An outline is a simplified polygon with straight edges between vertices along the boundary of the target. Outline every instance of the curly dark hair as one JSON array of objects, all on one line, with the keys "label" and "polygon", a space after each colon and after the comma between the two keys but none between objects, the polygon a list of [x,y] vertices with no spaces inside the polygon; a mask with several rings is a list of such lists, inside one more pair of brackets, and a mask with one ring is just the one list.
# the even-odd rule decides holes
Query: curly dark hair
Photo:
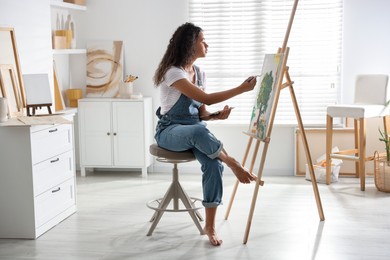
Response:
[{"label": "curly dark hair", "polygon": [[192,58],[195,52],[195,45],[199,34],[202,30],[201,28],[191,23],[185,23],[176,29],[170,40],[166,51],[155,73],[154,78],[154,82],[157,87],[164,80],[164,76],[166,72],[171,66],[184,67],[192,62]]}]

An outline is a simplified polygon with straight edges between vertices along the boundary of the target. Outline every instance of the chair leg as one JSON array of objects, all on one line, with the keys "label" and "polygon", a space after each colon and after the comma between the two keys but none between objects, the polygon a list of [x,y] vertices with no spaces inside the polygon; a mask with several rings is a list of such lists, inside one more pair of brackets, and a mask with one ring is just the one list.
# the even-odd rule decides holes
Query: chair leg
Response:
[{"label": "chair leg", "polygon": [[359,171],[360,179],[361,191],[365,191],[365,171],[366,151],[366,136],[365,121],[364,117],[359,120]]},{"label": "chair leg", "polygon": [[[355,156],[359,157],[359,144],[360,140],[359,133],[360,135],[359,128],[359,123],[358,119],[354,119],[354,138],[355,150],[357,151],[355,154]],[[359,161],[355,161],[355,174],[356,178],[360,178],[360,165]]]},{"label": "chair leg", "polygon": [[384,131],[389,134],[390,128],[390,116],[384,116],[383,119]]},{"label": "chair leg", "polygon": [[326,183],[328,186],[331,182],[331,160],[330,155],[332,150],[332,146],[333,128],[333,117],[327,115],[326,137]]}]

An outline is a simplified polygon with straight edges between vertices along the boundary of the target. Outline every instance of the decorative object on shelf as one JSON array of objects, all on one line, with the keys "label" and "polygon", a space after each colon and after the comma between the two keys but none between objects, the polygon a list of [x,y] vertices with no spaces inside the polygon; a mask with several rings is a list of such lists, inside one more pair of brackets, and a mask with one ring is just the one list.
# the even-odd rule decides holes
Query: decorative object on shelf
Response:
[{"label": "decorative object on shelf", "polygon": [[8,119],[8,106],[7,99],[4,97],[0,97],[0,122],[6,122]]},{"label": "decorative object on shelf", "polygon": [[58,13],[57,15],[56,22],[56,29],[53,34],[53,49],[72,49],[76,48],[75,31],[75,25],[71,15],[69,14],[68,14],[65,22],[63,16],[61,16],[61,20]]},{"label": "decorative object on shelf", "polygon": [[54,60],[53,62],[53,68],[54,86],[54,97],[55,111],[60,111],[65,109],[64,99],[63,99],[57,78],[56,65]]},{"label": "decorative object on shelf", "polygon": [[[54,45],[55,49],[70,49],[73,35],[72,37],[72,31],[70,30],[56,30],[55,33],[55,38],[54,42],[55,46]],[[63,45],[64,43],[65,40],[65,46]],[[57,46],[55,45],[58,44]]]},{"label": "decorative object on shelf", "polygon": [[[70,31],[71,31],[71,36],[69,46],[69,48],[74,49],[76,48],[75,31],[75,25],[71,15],[69,14],[68,13],[67,18],[65,24],[65,30]],[[68,41],[67,42],[68,44]]]},{"label": "decorative object on shelf", "polygon": [[119,89],[119,97],[122,98],[131,98],[131,96],[133,92],[133,82],[120,82]]},{"label": "decorative object on shelf", "polygon": [[97,42],[89,42],[87,45],[87,75],[86,84],[87,82],[86,93],[86,97],[116,97],[119,92],[119,84],[123,78],[123,41],[99,41]]},{"label": "decorative object on shelf", "polygon": [[375,150],[374,157],[374,173],[375,185],[378,190],[384,192],[390,192],[390,163],[387,159],[387,157],[386,153],[379,153]]},{"label": "decorative object on shelf", "polygon": [[80,89],[70,89],[66,90],[66,95],[69,101],[69,106],[72,107],[78,107],[78,101],[81,97],[82,99],[82,90]]},{"label": "decorative object on shelf", "polygon": [[75,4],[80,5],[84,5],[85,7],[86,3],[86,0],[64,0],[64,2]]},{"label": "decorative object on shelf", "polygon": [[133,90],[133,85],[134,81],[138,79],[138,76],[129,75],[128,74],[123,82],[120,82],[119,91],[119,97],[122,98],[132,98]]},{"label": "decorative object on shelf", "polygon": [[[15,32],[13,28],[4,28],[0,27],[0,65],[5,65],[12,68],[15,73],[14,81],[13,85],[17,88],[20,95],[21,100],[22,104],[22,108],[26,106],[24,89],[21,71],[16,41]],[[10,100],[7,101],[10,102]],[[8,72],[11,73],[13,72]]]},{"label": "decorative object on shelf", "polygon": [[66,36],[64,36],[54,35],[53,38],[53,49],[66,49]]},{"label": "decorative object on shelf", "polygon": [[123,81],[126,83],[131,83],[138,79],[138,76],[128,75],[127,75],[125,80]]},{"label": "decorative object on shelf", "polygon": [[[23,79],[25,84],[26,94],[26,100],[27,116],[35,115],[35,110],[39,108],[46,107],[49,114],[51,114],[51,110],[52,102],[50,87],[48,76],[48,74],[24,74]],[[30,111],[31,108],[31,113]]]}]

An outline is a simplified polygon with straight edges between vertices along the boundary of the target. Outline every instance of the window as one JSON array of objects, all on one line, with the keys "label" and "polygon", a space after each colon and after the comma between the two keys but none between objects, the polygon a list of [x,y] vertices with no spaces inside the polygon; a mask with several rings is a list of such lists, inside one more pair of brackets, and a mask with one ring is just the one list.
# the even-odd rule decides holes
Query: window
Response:
[{"label": "window", "polygon": [[[200,59],[196,62],[207,74],[207,91],[213,92],[233,87],[238,85],[251,75],[261,74],[264,55],[268,53],[276,53],[278,48],[282,46],[293,4],[293,0],[190,0],[189,9],[190,21],[199,26],[204,30],[206,42],[210,45],[206,59]],[[287,62],[291,78],[294,82],[294,90],[304,125],[324,125],[326,120],[326,105],[337,103],[340,98],[340,77],[341,57],[343,0],[300,0],[296,12],[288,42],[290,49],[289,57]],[[251,92],[247,92],[221,104],[214,105],[217,110],[225,104],[236,107],[231,114],[228,123],[249,124],[252,108],[257,90]],[[297,124],[296,117],[288,89],[283,89],[280,96],[275,119],[275,124]]]}]

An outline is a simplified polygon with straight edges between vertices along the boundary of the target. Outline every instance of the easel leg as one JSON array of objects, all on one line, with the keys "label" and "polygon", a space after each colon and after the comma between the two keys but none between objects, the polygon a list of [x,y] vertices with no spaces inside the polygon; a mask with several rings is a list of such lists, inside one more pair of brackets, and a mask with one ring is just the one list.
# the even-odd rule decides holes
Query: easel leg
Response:
[{"label": "easel leg", "polygon": [[264,145],[261,160],[258,171],[257,178],[251,204],[251,206],[247,222],[247,224],[244,236],[243,243],[246,244],[248,240],[250,230],[254,213],[255,208],[258,194],[259,188],[261,184],[262,174],[266,157],[267,150],[268,148],[269,142],[266,142]]},{"label": "easel leg", "polygon": [[[239,180],[237,179],[233,188],[232,196],[231,197],[228,205],[227,210],[225,214],[225,220],[227,220],[229,216],[234,199],[238,188],[239,182]],[[248,142],[246,150],[242,163],[243,167],[245,165],[246,161],[248,155],[252,144],[253,139],[251,136],[248,140]]]},{"label": "easel leg", "polygon": [[314,172],[313,165],[310,153],[306,136],[301,116],[299,110],[298,105],[290,76],[289,75],[288,71],[285,72],[286,79],[289,84],[289,88],[295,111],[296,116],[298,123],[299,128],[301,131],[302,142],[304,146],[307,162],[309,169],[314,193],[321,222],[325,219],[324,215],[321,201],[318,189],[318,185],[315,176]]},{"label": "easel leg", "polygon": [[[225,214],[225,220],[227,220],[230,213],[231,208],[236,194],[238,188],[239,182],[237,179],[233,188],[233,192],[229,202],[227,210]],[[252,158],[251,164],[249,170],[251,173],[253,170],[257,155],[257,152],[259,148],[260,142],[261,141],[257,140],[256,144]],[[245,165],[251,146],[254,139],[253,137],[249,137],[249,138],[246,151],[243,159],[242,166],[246,166]]]}]

